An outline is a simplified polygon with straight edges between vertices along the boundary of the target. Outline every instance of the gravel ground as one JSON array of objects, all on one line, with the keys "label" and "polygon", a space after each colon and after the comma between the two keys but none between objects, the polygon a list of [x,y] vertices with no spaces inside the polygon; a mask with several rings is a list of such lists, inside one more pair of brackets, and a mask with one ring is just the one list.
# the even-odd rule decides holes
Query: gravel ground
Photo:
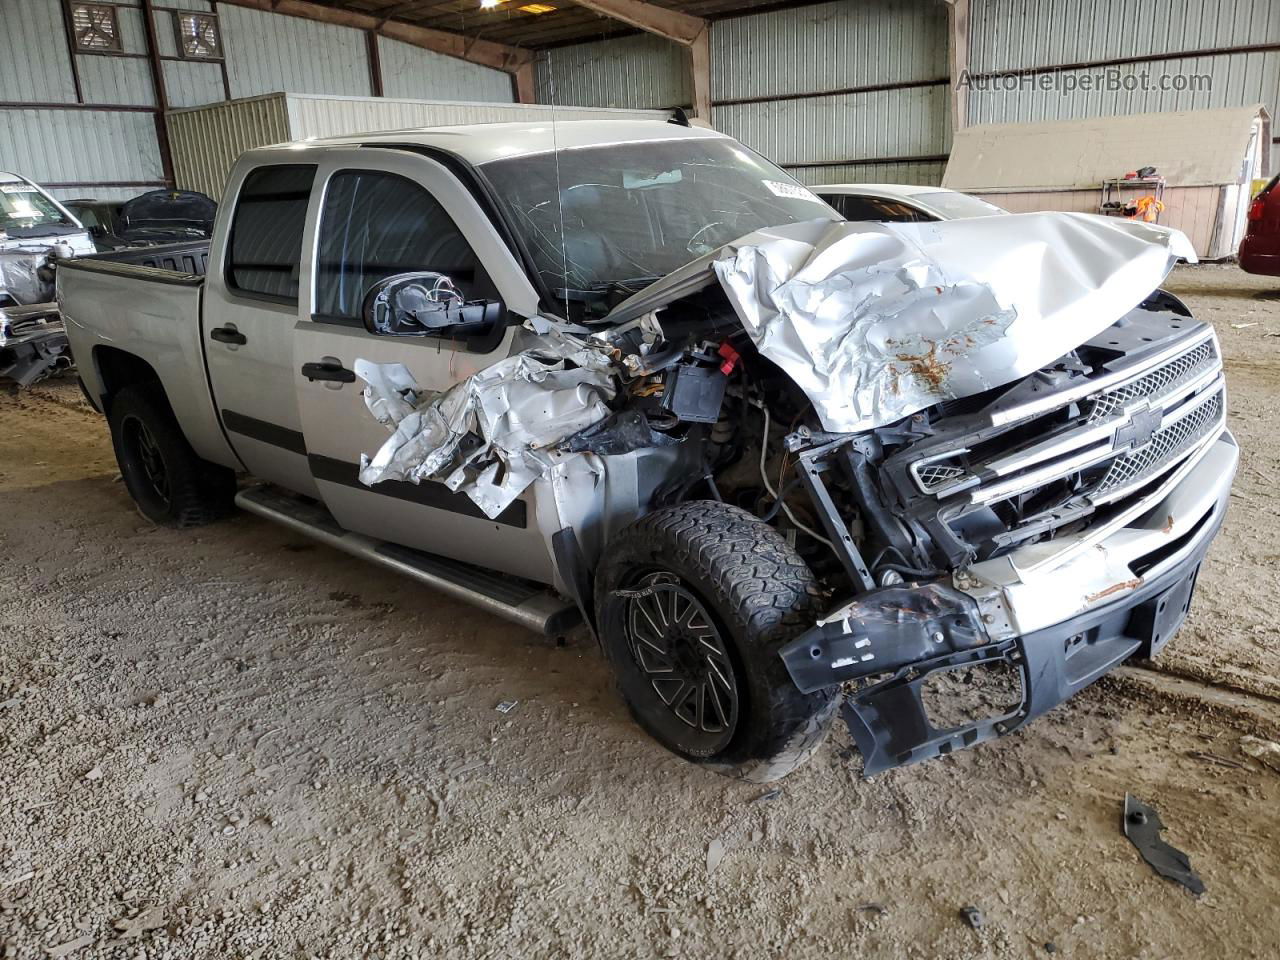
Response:
[{"label": "gravel ground", "polygon": [[[1280,364],[1280,285],[1225,267],[1182,268],[1171,283],[1224,337],[1243,464],[1232,514],[1203,574],[1194,614],[1157,666],[1109,678],[1021,732],[989,746],[863,782],[842,730],[776,791],[719,778],[676,760],[637,732],[614,695],[602,661],[588,641],[559,646],[249,516],[190,533],[156,529],[139,520],[117,479],[104,425],[65,382],[0,399],[0,531],[7,557],[0,579],[0,956],[247,958],[670,956],[1118,957],[1275,957],[1280,915],[1280,774],[1241,752],[1243,735],[1279,739],[1276,442],[1266,429]],[[1152,873],[1118,831],[1125,791],[1154,804],[1208,886],[1200,899]],[[957,914],[967,904],[982,910],[983,926],[972,930]]]}]

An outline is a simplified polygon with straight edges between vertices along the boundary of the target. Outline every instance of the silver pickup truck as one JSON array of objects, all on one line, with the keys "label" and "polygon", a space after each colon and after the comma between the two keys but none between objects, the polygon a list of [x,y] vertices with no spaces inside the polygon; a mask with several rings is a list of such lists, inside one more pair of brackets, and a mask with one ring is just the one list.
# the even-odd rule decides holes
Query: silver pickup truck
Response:
[{"label": "silver pickup truck", "polygon": [[1236,465],[1216,336],[1159,286],[1179,256],[1195,256],[1176,230],[1076,214],[1031,214],[912,224],[849,223],[786,173],[727,136],[674,123],[579,121],[554,124],[497,124],[373,134],[251,150],[234,166],[207,251],[186,245],[167,269],[85,257],[58,270],[59,299],[87,394],[108,419],[124,482],[144,517],[177,528],[218,520],[235,505],[550,635],[583,621],[594,631],[635,719],[666,748],[715,770],[760,781],[783,776],[811,754],[841,711],[869,774],[967,747],[1021,727],[1129,657],[1153,657],[1183,622],[1204,554],[1222,522]]}]

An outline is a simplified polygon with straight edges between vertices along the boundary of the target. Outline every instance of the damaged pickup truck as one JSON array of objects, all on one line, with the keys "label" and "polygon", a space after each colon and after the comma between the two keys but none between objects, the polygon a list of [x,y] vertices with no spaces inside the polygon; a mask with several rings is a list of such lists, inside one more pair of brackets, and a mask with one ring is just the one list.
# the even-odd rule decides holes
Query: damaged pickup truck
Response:
[{"label": "damaged pickup truck", "polygon": [[[666,748],[719,771],[762,781],[785,775],[811,754],[841,712],[870,774],[969,746],[1019,728],[1129,657],[1153,657],[1183,622],[1202,560],[1223,519],[1238,454],[1225,422],[1223,368],[1214,332],[1159,286],[1179,256],[1193,257],[1185,236],[1161,227],[1072,214],[1034,214],[923,224],[849,223],[773,164],[714,131],[650,122],[501,124],[383,133],[252,150],[233,169],[202,275],[87,259],[58,270],[59,298],[87,392],[108,418],[122,475],[143,516],[174,527],[204,523],[240,507],[551,635],[581,616],[595,632],[633,715]],[[237,490],[237,472],[265,482]]]}]

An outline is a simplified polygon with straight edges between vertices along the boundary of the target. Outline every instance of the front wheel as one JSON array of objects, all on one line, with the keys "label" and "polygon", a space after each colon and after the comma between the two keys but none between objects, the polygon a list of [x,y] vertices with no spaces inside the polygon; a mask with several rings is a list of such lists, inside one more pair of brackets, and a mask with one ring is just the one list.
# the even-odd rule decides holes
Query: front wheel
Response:
[{"label": "front wheel", "polygon": [[615,672],[623,698],[639,724],[669,750],[717,771],[760,783],[789,774],[814,752],[827,732],[838,701],[838,687],[804,695],[795,687],[778,655],[778,649],[814,623],[819,595],[812,572],[791,546],[774,529],[744,510],[713,501],[693,501],[654,511],[620,533],[606,548],[597,579],[597,621],[604,650]]}]

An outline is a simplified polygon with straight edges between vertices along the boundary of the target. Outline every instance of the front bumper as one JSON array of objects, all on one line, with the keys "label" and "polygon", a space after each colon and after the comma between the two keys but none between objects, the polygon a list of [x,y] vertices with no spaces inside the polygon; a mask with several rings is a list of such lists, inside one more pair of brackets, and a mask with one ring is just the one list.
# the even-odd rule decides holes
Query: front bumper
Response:
[{"label": "front bumper", "polygon": [[[1202,560],[1223,521],[1238,455],[1234,440],[1225,430],[1155,506],[1098,539],[1075,545],[1061,564],[1040,562],[1008,583],[979,585],[969,574],[958,576],[956,581],[882,588],[868,592],[783,648],[780,654],[796,686],[806,692],[851,681],[863,684],[847,694],[841,711],[864,761],[864,776],[942,755],[1009,733],[1057,705],[1131,656],[1154,657],[1185,619]],[[982,669],[999,664],[1014,669],[1019,682],[1020,702],[965,725],[937,728],[930,720],[922,690],[931,677],[944,672]],[[1088,593],[1076,592],[1081,575],[1110,578],[1111,586]],[[1128,580],[1113,579],[1122,557]],[[1074,595],[1073,608],[1058,606],[1065,595]],[[1057,604],[1048,598],[1044,588],[1056,586]]]}]

